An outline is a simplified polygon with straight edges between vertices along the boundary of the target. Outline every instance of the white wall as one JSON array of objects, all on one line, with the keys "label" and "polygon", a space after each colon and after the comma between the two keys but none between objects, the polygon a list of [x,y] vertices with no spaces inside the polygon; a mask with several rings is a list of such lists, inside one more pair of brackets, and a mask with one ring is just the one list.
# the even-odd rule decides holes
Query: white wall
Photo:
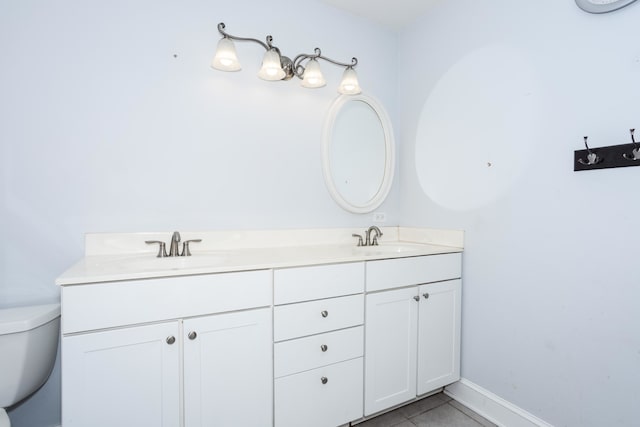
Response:
[{"label": "white wall", "polygon": [[[379,99],[396,119],[396,63],[381,60],[380,52],[395,52],[395,34],[313,1],[160,1],[8,0],[0,3],[0,160],[1,174],[0,307],[58,300],[59,294],[53,279],[83,255],[83,233],[109,231],[193,230],[370,226],[372,216],[347,214],[332,201],[324,185],[321,164],[321,134],[326,112],[335,98],[342,69],[322,63],[328,87],[315,90],[302,89],[297,82],[264,82],[256,77],[264,49],[254,43],[236,43],[244,71],[226,74],[208,68],[219,37],[216,26],[222,20],[231,34],[263,39],[269,33],[284,54],[311,53],[318,45],[328,57],[346,61],[357,55],[360,81],[365,92]],[[59,421],[59,373],[57,368],[43,392],[11,412],[15,427],[56,425]],[[387,213],[387,225],[399,223],[398,184],[379,211]]]},{"label": "white wall", "polygon": [[582,148],[582,135],[589,135],[593,147],[630,142],[628,128],[640,128],[640,46],[638,42],[640,2],[612,14],[590,15],[577,8],[573,0],[494,0],[486,3],[473,0],[441,0],[429,14],[399,35],[399,56],[407,61],[399,80],[400,131],[403,150],[401,184],[402,225],[465,229],[462,365],[462,376],[556,426],[636,426],[640,373],[640,289],[636,268],[638,261],[638,226],[640,202],[636,196],[640,167],[573,173],[573,151]]}]

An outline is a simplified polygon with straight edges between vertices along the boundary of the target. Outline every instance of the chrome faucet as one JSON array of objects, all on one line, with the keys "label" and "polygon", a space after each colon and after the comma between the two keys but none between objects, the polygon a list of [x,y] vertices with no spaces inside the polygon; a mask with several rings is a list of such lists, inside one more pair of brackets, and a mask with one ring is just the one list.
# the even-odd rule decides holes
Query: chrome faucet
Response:
[{"label": "chrome faucet", "polygon": [[179,256],[179,244],[181,240],[180,232],[176,231],[175,231],[172,236],[171,243],[170,241],[170,246],[169,257]]},{"label": "chrome faucet", "polygon": [[[372,226],[366,231],[365,238],[365,246],[375,246],[379,245],[377,239],[382,236],[383,236],[383,234],[377,226]],[[371,232],[374,230],[375,234],[372,240],[371,238]]]}]

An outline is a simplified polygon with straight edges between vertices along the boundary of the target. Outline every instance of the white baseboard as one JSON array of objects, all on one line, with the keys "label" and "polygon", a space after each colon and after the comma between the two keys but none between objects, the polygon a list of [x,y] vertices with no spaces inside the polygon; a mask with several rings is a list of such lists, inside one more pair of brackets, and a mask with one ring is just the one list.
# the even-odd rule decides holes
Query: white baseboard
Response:
[{"label": "white baseboard", "polygon": [[446,387],[444,393],[474,411],[488,420],[502,427],[553,427],[552,425],[542,420],[470,381],[463,378],[461,380]]}]

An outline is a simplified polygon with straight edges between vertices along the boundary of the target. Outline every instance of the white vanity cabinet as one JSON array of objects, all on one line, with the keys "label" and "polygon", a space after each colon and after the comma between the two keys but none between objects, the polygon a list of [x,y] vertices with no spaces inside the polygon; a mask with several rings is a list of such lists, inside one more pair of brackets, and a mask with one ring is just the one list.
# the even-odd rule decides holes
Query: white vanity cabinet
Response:
[{"label": "white vanity cabinet", "polygon": [[271,271],[259,271],[67,286],[62,290],[63,324],[62,353],[63,382],[62,386],[63,426],[102,427],[112,426],[193,427],[219,425],[272,426],[272,360]]},{"label": "white vanity cabinet", "polygon": [[360,262],[310,267],[280,269],[274,270],[274,391],[275,426],[280,427],[298,426],[315,427],[329,427],[341,425],[362,417],[363,397],[363,379],[364,263]]},{"label": "white vanity cabinet", "polygon": [[[88,235],[85,257],[55,281],[61,286],[62,318],[62,427],[293,427],[335,427],[355,422],[434,391],[459,379],[461,248],[422,242],[439,236],[448,243],[462,242],[461,232],[433,233],[419,229],[388,227],[380,246],[359,248],[343,243],[354,230],[271,231],[266,233],[209,232],[197,234],[202,252],[191,257],[156,259],[149,253],[142,254],[143,242],[157,233]],[[266,239],[278,242],[265,248]]]},{"label": "white vanity cabinet", "polygon": [[461,254],[451,254],[391,259],[367,262],[365,341],[365,397],[364,414],[368,416],[402,403],[451,383],[459,379],[460,305],[461,288],[459,279],[461,275]]}]

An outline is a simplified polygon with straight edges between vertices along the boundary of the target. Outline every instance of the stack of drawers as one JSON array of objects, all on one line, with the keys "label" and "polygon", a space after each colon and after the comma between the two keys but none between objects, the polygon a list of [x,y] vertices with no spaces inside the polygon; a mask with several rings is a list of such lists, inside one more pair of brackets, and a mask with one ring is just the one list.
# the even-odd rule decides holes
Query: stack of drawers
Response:
[{"label": "stack of drawers", "polygon": [[279,427],[296,426],[337,426],[362,417],[363,403],[363,379],[364,263],[349,263],[332,265],[274,270],[274,351],[275,425]]}]

